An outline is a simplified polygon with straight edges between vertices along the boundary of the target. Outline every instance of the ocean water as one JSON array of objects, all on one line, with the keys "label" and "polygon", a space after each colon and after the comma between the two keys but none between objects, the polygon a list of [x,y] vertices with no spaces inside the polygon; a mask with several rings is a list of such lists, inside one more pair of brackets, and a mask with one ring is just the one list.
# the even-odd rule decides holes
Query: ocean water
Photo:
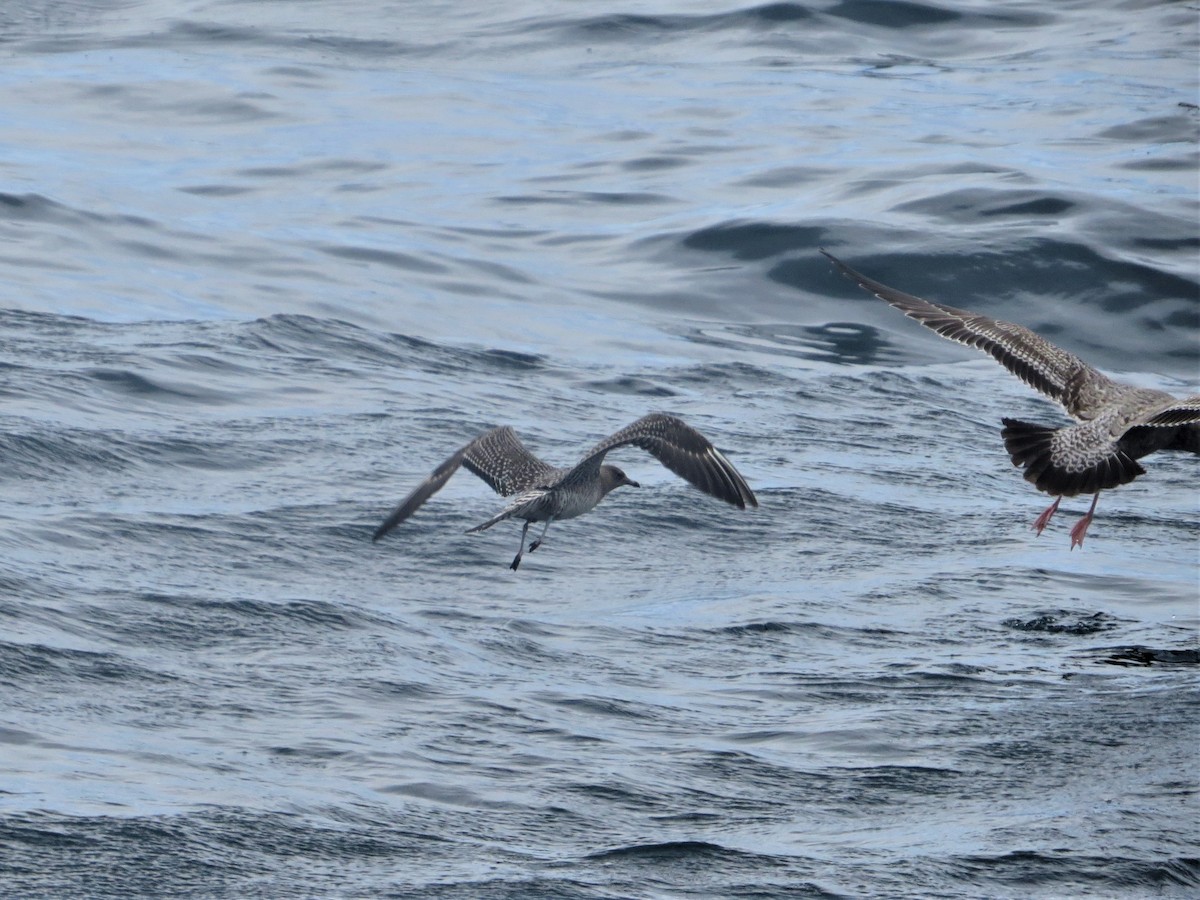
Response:
[{"label": "ocean water", "polygon": [[[986,358],[930,334],[835,274],[818,246],[895,288],[1029,325],[1111,374],[1183,395],[1200,386],[1199,15],[1193,3],[899,2],[534,4],[77,0],[0,8],[0,692],[0,880],[11,897],[858,898],[1188,897],[1200,890],[1200,498],[1195,457],[1155,454],[1137,482],[1103,494],[1083,550],[1071,551],[1067,531],[1087,499],[1070,500],[1041,537],[1028,526],[1047,503],[1009,463],[998,435],[1001,416],[1060,423],[1064,414]],[[713,439],[757,491],[761,507],[741,512],[702,495],[635,448],[611,456],[643,487],[617,490],[589,516],[552,526],[544,546],[509,571],[520,528],[510,522],[467,536],[503,503],[466,471],[381,543],[369,536],[391,507],[448,454],[484,429],[507,423],[552,464],[569,464],[602,437],[654,409],[675,412]]]}]

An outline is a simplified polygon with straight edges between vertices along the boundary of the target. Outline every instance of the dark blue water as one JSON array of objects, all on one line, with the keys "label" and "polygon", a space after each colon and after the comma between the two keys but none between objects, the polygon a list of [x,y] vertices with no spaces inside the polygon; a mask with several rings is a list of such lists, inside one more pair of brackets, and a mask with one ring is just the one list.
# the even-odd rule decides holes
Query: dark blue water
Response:
[{"label": "dark blue water", "polygon": [[[575,4],[177,3],[19,4],[0,11],[0,693],[0,879],[12,897],[1191,897],[1200,887],[1200,502],[1194,457],[1156,454],[1136,483],[1103,494],[1084,550],[1069,551],[1068,527],[1087,501],[1072,499],[1040,538],[1028,527],[1047,502],[1010,465],[998,436],[1001,416],[1060,423],[1063,414],[984,357],[936,338],[835,274],[817,247],[902,290],[1026,324],[1121,378],[1185,395],[1200,384],[1197,13],[1185,3],[902,2]],[[519,530],[511,523],[466,536],[503,502],[466,472],[380,544],[369,537],[391,506],[453,450],[487,427],[507,422],[553,464],[568,464],[601,438],[653,409],[675,412],[710,436],[756,489],[761,507],[742,512],[702,496],[635,448],[612,456],[643,487],[618,490],[591,515],[553,526],[543,547],[509,572]]]}]

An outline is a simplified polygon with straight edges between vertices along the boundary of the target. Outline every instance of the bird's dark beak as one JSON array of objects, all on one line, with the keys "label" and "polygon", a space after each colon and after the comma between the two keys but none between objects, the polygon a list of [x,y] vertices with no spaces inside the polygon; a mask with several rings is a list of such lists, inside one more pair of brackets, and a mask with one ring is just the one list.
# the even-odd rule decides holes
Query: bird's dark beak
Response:
[{"label": "bird's dark beak", "polygon": [[637,482],[630,479],[626,478],[624,482],[625,485],[635,487],[640,487],[641,485]]}]

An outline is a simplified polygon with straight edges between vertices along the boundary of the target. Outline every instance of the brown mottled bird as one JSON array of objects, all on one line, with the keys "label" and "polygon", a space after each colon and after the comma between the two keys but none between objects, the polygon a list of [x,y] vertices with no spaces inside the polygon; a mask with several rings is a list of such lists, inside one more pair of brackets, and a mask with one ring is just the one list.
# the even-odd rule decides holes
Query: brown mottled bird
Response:
[{"label": "brown mottled bird", "polygon": [[516,495],[500,513],[467,533],[482,531],[507,518],[524,519],[520,548],[509,568],[517,570],[523,555],[525,538],[531,522],[546,522],[541,535],[528,548],[530,553],[540,546],[552,521],[577,517],[593,509],[611,490],[624,485],[639,487],[621,469],[603,462],[607,452],[631,444],[653,454],[665,466],[706,493],[740,508],[758,505],[756,497],[737,470],[701,433],[674,416],[657,413],[645,416],[601,441],[573,468],[556,468],[535,457],[521,442],[511,427],[501,426],[484,433],[458,450],[438,467],[402,501],[372,535],[375,542],[418,510],[463,464],[502,496]]},{"label": "brown mottled bird", "polygon": [[1162,391],[1137,387],[1113,380],[1025,327],[922,299],[891,288],[860,274],[824,250],[820,250],[845,275],[861,287],[947,339],[983,350],[1024,382],[1062,405],[1077,424],[1055,428],[1004,417],[1002,436],[1014,465],[1025,468],[1024,479],[1057,498],[1032,525],[1040,535],[1058,509],[1061,498],[1093,493],[1090,511],[1071,528],[1071,547],[1081,546],[1094,514],[1100,491],[1128,483],[1146,471],[1136,460],[1158,450],[1176,450],[1200,454],[1200,394],[1180,400]]}]

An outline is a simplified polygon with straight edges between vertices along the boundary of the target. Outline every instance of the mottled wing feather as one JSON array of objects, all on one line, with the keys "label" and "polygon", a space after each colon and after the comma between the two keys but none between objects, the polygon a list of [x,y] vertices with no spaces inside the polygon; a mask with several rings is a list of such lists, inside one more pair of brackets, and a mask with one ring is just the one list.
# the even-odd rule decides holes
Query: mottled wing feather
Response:
[{"label": "mottled wing feather", "polygon": [[820,251],[846,276],[861,287],[945,338],[986,352],[1028,385],[1062,404],[1072,416],[1081,412],[1075,400],[1081,372],[1086,372],[1088,381],[1096,385],[1108,382],[1107,378],[1071,353],[1056,346],[1029,329],[1022,326],[929,301],[894,289],[859,273],[827,252]]},{"label": "mottled wing feather", "polygon": [[1172,398],[1148,410],[1135,421],[1131,423],[1131,427],[1135,426],[1158,427],[1170,427],[1200,423],[1200,395],[1195,395],[1179,400]]},{"label": "mottled wing feather", "polygon": [[699,432],[676,417],[655,412],[618,431],[596,445],[573,471],[597,468],[608,452],[621,446],[634,445],[652,454],[667,468],[706,493],[740,508],[758,505],[754,493],[731,463]]},{"label": "mottled wing feather", "polygon": [[481,435],[464,449],[463,465],[480,478],[502,496],[508,496],[514,493],[549,483],[558,477],[559,471],[536,457],[525,447],[511,427],[501,426]]},{"label": "mottled wing feather", "polygon": [[484,433],[457,451],[440,465],[402,501],[375,531],[372,540],[377,541],[416,512],[425,502],[442,488],[463,464],[503,497],[555,478],[558,471],[531,454],[520,441],[511,427],[502,426]]}]

